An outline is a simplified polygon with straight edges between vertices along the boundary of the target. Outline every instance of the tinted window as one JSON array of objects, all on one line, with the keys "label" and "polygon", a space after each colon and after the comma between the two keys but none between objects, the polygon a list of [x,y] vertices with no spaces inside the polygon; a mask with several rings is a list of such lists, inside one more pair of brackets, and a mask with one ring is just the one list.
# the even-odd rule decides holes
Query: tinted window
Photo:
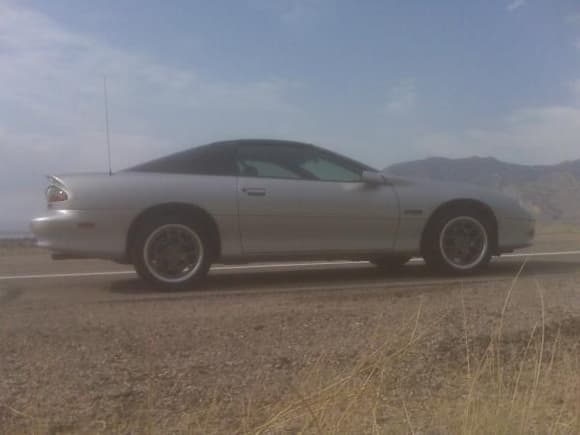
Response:
[{"label": "tinted window", "polygon": [[342,159],[330,154],[313,152],[310,158],[303,163],[301,167],[312,175],[315,179],[323,181],[352,182],[356,182],[361,180],[362,168],[358,167],[347,160]]},{"label": "tinted window", "polygon": [[340,157],[331,153],[320,151],[310,146],[269,144],[245,144],[238,147],[238,171],[241,176],[298,179],[344,182],[355,182],[360,181],[363,168],[352,161]]},{"label": "tinted window", "polygon": [[261,161],[257,160],[250,160],[248,159],[243,162],[240,167],[240,175],[245,176],[265,177],[274,178],[300,178],[300,176],[290,170],[285,168],[282,166],[272,162]]},{"label": "tinted window", "polygon": [[235,175],[236,171],[233,146],[229,144],[211,144],[180,152],[127,169],[129,171],[186,174],[213,175]]},{"label": "tinted window", "polygon": [[292,179],[305,178],[311,179],[312,177],[307,171],[300,167],[308,157],[306,148],[301,146],[272,145],[264,144],[245,144],[238,147],[238,168],[240,176],[276,178],[288,178]]}]

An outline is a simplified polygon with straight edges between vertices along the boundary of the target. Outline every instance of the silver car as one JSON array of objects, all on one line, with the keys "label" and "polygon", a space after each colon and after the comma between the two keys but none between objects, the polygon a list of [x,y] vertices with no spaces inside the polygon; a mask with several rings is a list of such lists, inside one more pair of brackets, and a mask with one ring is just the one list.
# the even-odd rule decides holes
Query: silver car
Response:
[{"label": "silver car", "polygon": [[213,262],[230,263],[300,259],[329,259],[367,260],[384,269],[400,267],[414,256],[423,257],[427,265],[437,271],[458,274],[474,272],[487,265],[492,256],[530,245],[534,234],[534,219],[516,201],[499,194],[467,186],[414,180],[393,176],[327,150],[308,144],[287,141],[247,139],[212,143],[160,158],[113,174],[91,174],[51,176],[47,192],[48,210],[46,216],[34,219],[30,224],[40,246],[52,250],[54,258],[103,258],[133,265],[140,276],[161,288],[175,289],[193,285],[205,276]]}]

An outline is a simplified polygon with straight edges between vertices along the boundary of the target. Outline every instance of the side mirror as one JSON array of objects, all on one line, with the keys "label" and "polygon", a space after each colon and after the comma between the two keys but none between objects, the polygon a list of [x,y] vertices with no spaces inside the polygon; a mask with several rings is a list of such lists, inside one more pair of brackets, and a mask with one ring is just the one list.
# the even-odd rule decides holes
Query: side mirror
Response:
[{"label": "side mirror", "polygon": [[362,182],[363,182],[370,185],[380,185],[385,184],[385,179],[383,175],[379,172],[371,171],[363,171],[362,174],[361,178]]}]

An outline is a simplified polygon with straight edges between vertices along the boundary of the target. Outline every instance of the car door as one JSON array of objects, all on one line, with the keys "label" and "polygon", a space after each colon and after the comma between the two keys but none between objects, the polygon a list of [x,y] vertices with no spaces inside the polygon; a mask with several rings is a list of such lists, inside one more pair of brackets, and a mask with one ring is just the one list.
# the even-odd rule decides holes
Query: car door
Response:
[{"label": "car door", "polygon": [[240,230],[243,253],[248,254],[308,254],[370,252],[384,252],[392,249],[398,222],[398,202],[392,187],[387,185],[370,185],[362,182],[361,175],[364,167],[340,156],[307,145],[297,144],[288,145],[260,143],[248,143],[238,146],[238,203]]}]

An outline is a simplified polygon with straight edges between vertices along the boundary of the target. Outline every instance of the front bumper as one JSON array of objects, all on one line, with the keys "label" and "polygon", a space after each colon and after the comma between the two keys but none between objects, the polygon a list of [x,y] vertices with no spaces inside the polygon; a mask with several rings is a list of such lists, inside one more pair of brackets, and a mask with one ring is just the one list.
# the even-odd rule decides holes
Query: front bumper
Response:
[{"label": "front bumper", "polygon": [[521,219],[503,218],[498,223],[498,252],[507,252],[531,246],[533,242],[535,234],[535,219]]},{"label": "front bumper", "polygon": [[124,212],[69,210],[50,210],[46,216],[33,219],[30,225],[32,232],[35,236],[39,247],[50,249],[56,257],[84,257],[105,258],[119,260],[125,259],[126,237],[131,220],[130,213]]}]

